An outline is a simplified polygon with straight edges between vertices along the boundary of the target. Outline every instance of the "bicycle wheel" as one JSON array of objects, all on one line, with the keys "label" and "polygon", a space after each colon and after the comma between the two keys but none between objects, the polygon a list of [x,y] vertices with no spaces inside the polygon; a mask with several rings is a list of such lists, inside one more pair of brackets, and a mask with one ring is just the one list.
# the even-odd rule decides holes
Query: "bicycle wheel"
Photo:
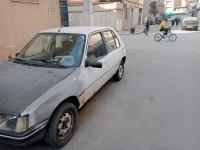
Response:
[{"label": "bicycle wheel", "polygon": [[176,34],[169,34],[168,39],[172,42],[174,42],[177,38]]},{"label": "bicycle wheel", "polygon": [[162,35],[159,33],[157,33],[154,37],[155,41],[160,41],[162,39]]}]

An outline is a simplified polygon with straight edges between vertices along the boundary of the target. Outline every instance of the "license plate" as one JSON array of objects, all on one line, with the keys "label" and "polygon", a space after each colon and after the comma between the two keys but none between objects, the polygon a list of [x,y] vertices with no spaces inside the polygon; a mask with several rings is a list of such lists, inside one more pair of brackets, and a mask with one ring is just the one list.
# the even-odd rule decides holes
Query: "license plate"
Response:
[{"label": "license plate", "polygon": [[187,26],[187,28],[193,28],[193,26]]}]

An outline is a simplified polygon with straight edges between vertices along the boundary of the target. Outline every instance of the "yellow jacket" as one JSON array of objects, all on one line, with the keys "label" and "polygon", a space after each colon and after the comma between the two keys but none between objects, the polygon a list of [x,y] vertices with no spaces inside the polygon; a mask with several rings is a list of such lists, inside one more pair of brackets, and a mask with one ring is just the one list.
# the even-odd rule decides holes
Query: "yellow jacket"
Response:
[{"label": "yellow jacket", "polygon": [[162,21],[159,27],[159,30],[161,30],[161,27],[162,29],[165,24],[166,26],[166,21]]}]

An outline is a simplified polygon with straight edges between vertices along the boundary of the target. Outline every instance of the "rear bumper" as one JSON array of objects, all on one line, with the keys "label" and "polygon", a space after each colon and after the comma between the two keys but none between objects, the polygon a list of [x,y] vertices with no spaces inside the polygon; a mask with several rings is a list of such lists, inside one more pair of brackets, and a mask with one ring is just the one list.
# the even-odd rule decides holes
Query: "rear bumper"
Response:
[{"label": "rear bumper", "polygon": [[24,146],[29,145],[35,142],[40,140],[45,136],[47,124],[48,122],[47,120],[31,128],[27,131],[21,134],[12,134],[14,135],[3,133],[1,131],[0,136],[0,142],[7,144],[10,144],[20,146]]},{"label": "rear bumper", "polygon": [[194,30],[198,29],[198,26],[190,25],[192,26],[181,26],[181,29],[189,29]]}]

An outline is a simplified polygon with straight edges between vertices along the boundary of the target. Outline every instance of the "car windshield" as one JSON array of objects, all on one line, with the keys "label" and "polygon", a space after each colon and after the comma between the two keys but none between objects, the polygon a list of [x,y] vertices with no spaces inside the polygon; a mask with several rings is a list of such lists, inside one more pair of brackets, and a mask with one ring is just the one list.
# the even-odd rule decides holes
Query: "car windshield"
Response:
[{"label": "car windshield", "polygon": [[64,67],[75,67],[80,65],[83,53],[84,46],[85,40],[85,35],[73,34],[52,33],[39,33],[29,42],[19,54],[16,58],[15,61],[22,62],[31,65],[37,65],[53,67],[61,66]]}]

